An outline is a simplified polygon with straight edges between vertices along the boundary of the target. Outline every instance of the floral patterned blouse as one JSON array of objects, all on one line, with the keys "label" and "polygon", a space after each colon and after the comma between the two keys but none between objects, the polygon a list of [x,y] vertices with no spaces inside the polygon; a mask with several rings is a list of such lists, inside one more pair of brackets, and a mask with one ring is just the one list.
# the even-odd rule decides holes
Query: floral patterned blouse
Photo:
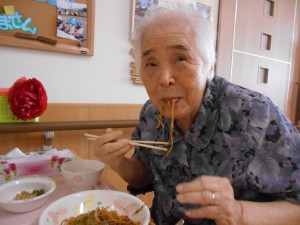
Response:
[{"label": "floral patterned blouse", "polygon": [[[283,199],[300,202],[300,134],[296,128],[270,99],[261,94],[233,84],[216,75],[213,80],[208,83],[204,98],[193,124],[185,134],[181,133],[175,123],[174,134],[174,144],[172,152],[167,156],[165,152],[141,147],[136,147],[133,157],[139,158],[152,173],[154,177],[153,181],[155,196],[151,210],[154,221],[157,225],[174,225],[179,218],[184,218],[187,224],[214,225],[214,221],[205,219],[197,220],[190,220],[184,216],[184,209],[196,206],[190,205],[182,205],[176,201],[176,192],[175,187],[178,183],[190,181],[202,175],[209,175],[226,177],[231,181],[236,199],[261,202],[266,201],[274,201]],[[139,125],[132,135],[135,140],[169,141],[170,120],[163,118],[164,128],[156,128],[159,112],[152,104],[149,99],[141,110]]]}]

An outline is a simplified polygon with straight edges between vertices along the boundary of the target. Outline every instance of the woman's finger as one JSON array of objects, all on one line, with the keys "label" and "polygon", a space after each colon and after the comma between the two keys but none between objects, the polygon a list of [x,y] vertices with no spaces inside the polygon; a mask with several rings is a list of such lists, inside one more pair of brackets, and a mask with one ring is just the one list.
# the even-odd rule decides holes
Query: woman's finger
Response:
[{"label": "woman's finger", "polygon": [[118,140],[123,134],[124,133],[120,130],[113,131],[112,129],[109,130],[107,129],[105,134],[101,135],[97,138],[95,142],[95,146],[97,146],[98,147],[110,142],[114,142]]},{"label": "woman's finger", "polygon": [[106,130],[106,134],[112,133],[113,131],[113,129],[111,128],[107,128]]},{"label": "woman's finger", "polygon": [[217,192],[225,188],[230,187],[231,189],[231,184],[229,180],[228,179],[223,177],[209,176],[202,176],[200,177],[199,177],[190,182],[178,184],[176,188],[177,192],[180,193],[189,192],[202,191],[206,191]]},{"label": "woman's finger", "polygon": [[130,151],[131,147],[130,142],[128,139],[124,139],[114,142],[110,142],[105,144],[106,153],[108,153],[119,152],[120,150],[125,148],[126,146]]},{"label": "woman's finger", "polygon": [[177,200],[182,203],[197,204],[209,205],[213,203],[214,204],[216,204],[215,200],[216,198],[216,193],[214,193],[210,191],[200,191],[196,192],[188,192],[180,194],[177,195]]}]

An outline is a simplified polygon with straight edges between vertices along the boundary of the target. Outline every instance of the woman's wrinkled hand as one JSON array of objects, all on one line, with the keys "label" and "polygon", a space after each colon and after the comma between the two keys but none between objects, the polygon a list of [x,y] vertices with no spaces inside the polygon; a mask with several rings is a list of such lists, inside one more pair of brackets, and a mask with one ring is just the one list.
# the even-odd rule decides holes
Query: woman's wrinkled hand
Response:
[{"label": "woman's wrinkled hand", "polygon": [[98,137],[94,143],[94,153],[97,158],[101,161],[108,165],[113,169],[119,168],[125,158],[125,154],[132,148],[128,139],[119,139],[123,136],[123,132],[119,130],[114,131],[110,128],[106,129],[106,133]]},{"label": "woman's wrinkled hand", "polygon": [[201,176],[190,182],[184,183],[177,185],[176,189],[178,193],[177,196],[177,200],[182,203],[189,204],[199,204],[203,205],[202,207],[190,209],[186,210],[185,215],[191,218],[198,219],[204,218],[207,219],[214,219],[217,225],[233,225],[242,224],[242,216],[243,212],[242,207],[239,201],[235,200],[234,196],[234,192],[232,186],[230,182],[227,178],[211,176]]}]

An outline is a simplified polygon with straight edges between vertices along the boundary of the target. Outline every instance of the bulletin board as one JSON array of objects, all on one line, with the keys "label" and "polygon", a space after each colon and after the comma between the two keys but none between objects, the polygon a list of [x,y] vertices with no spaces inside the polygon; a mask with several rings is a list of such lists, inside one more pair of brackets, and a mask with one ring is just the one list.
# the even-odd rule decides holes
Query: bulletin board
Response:
[{"label": "bulletin board", "polygon": [[[25,48],[74,54],[90,56],[94,55],[94,28],[95,6],[95,0],[28,0],[0,0],[0,45]],[[59,28],[58,24],[63,20],[64,28]],[[78,34],[82,26],[79,38]],[[70,33],[73,28],[73,33]]]}]

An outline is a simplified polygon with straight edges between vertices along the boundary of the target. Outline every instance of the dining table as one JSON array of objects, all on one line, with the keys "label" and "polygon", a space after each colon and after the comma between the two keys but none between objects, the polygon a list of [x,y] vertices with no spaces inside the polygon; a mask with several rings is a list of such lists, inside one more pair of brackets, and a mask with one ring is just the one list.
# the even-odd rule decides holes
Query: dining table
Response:
[{"label": "dining table", "polygon": [[[39,208],[29,212],[23,213],[14,213],[8,212],[0,208],[0,225],[39,225],[39,218],[42,213],[47,207],[49,205],[55,201],[63,197],[74,193],[68,183],[67,183],[62,175],[58,175],[56,176],[52,176],[52,178],[56,183],[56,189],[51,195],[48,202]],[[95,188],[95,189],[106,190],[110,190],[111,188],[102,181],[100,180]]]}]

